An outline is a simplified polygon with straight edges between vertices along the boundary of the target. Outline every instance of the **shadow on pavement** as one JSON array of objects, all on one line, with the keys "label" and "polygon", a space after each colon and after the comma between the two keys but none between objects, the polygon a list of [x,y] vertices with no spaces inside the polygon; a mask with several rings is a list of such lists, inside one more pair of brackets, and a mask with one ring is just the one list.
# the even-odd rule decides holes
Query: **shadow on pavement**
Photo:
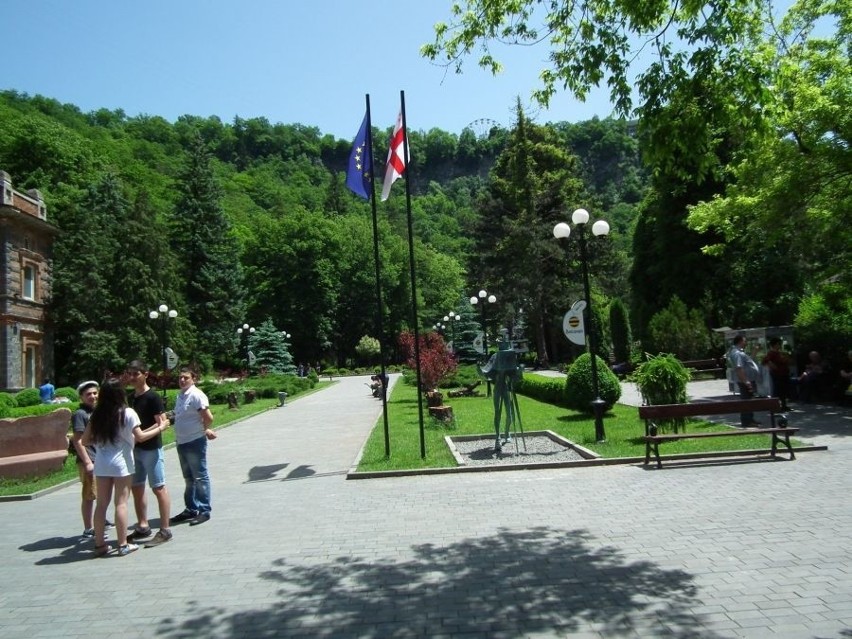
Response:
[{"label": "shadow on pavement", "polygon": [[73,537],[51,537],[20,546],[19,550],[27,552],[37,552],[49,550],[61,550],[60,554],[35,561],[35,565],[49,565],[64,564],[87,560],[93,557],[92,552],[93,548],[91,540],[83,540],[78,536]]},{"label": "shadow on pavement", "polygon": [[664,628],[668,637],[712,639],[719,636],[702,625],[702,615],[689,611],[699,597],[691,575],[682,570],[663,568],[650,561],[626,563],[618,549],[596,546],[595,539],[584,530],[567,531],[541,527],[532,530],[472,538],[445,546],[426,544],[414,547],[414,558],[400,560],[351,557],[339,557],[321,564],[302,565],[284,557],[258,576],[278,586],[277,597],[265,607],[230,614],[198,602],[160,622],[156,633],[163,637],[264,637],[283,636],[348,637],[517,636],[540,633],[568,633],[593,629],[602,636],[635,636]]}]

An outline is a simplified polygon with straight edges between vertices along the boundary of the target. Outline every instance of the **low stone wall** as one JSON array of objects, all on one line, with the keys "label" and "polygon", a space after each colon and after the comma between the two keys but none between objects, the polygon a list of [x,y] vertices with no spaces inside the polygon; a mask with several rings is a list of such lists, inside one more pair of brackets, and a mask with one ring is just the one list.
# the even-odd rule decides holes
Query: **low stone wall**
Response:
[{"label": "low stone wall", "polygon": [[60,469],[63,465],[68,453],[68,442],[67,435],[70,424],[71,412],[68,408],[61,408],[48,414],[10,419],[0,419],[0,478],[14,478],[44,474]]}]

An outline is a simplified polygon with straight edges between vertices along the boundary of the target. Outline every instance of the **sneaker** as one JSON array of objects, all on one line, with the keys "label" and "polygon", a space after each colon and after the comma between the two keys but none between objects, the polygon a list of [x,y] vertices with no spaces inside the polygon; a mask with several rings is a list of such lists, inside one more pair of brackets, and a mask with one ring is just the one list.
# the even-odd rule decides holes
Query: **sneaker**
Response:
[{"label": "sneaker", "polygon": [[106,520],[105,523],[105,529],[115,528],[114,527],[114,523],[108,520]]},{"label": "sneaker", "polygon": [[197,517],[199,513],[189,510],[185,510],[179,514],[175,516],[170,518],[171,523],[179,523],[192,520]]},{"label": "sneaker", "polygon": [[199,514],[194,518],[189,521],[190,526],[195,526],[207,522],[211,516],[209,512],[204,512]]},{"label": "sneaker", "polygon": [[128,536],[128,540],[132,542],[147,538],[151,536],[152,532],[151,527],[144,529],[137,528]]},{"label": "sneaker", "polygon": [[125,556],[137,550],[138,550],[139,546],[132,543],[128,543],[119,547],[118,552],[118,556]]},{"label": "sneaker", "polygon": [[95,535],[95,533],[94,528],[90,528],[88,529],[84,529],[83,533],[81,535],[82,538],[87,539],[93,539]]},{"label": "sneaker", "polygon": [[168,529],[160,529],[156,534],[150,541],[145,544],[144,548],[151,548],[160,545],[169,541],[173,538],[172,532]]}]

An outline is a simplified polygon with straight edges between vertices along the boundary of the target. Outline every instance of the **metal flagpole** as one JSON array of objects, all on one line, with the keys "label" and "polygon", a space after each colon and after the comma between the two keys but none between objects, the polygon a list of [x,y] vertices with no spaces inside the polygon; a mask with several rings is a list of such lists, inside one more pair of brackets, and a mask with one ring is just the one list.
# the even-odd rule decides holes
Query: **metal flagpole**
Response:
[{"label": "metal flagpole", "polygon": [[387,380],[385,350],[385,337],[383,325],[383,312],[381,288],[381,272],[376,201],[375,194],[375,176],[374,167],[371,123],[370,100],[369,94],[366,94],[366,112],[367,126],[366,135],[368,140],[370,185],[375,270],[376,304],[376,328],[380,345],[381,375],[381,394],[383,413],[385,449],[385,456],[390,457],[389,424],[387,406]]},{"label": "metal flagpole", "polygon": [[426,456],[421,371],[419,340],[419,326],[417,302],[415,268],[415,260],[413,236],[413,224],[411,208],[411,197],[409,176],[410,172],[410,158],[408,144],[404,91],[400,91],[403,138],[403,144],[405,163],[404,175],[405,179],[407,221],[408,231],[409,253],[412,306],[412,318],[414,334],[414,352],[416,369],[419,428],[421,453],[421,459]]}]

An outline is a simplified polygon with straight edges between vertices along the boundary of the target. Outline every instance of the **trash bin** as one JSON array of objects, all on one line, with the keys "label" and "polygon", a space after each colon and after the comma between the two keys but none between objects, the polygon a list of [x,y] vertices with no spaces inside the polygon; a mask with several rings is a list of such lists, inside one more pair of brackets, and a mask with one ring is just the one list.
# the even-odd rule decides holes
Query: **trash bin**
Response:
[{"label": "trash bin", "polygon": [[287,393],[282,391],[278,393],[279,405],[280,406],[284,406],[287,395]]}]

